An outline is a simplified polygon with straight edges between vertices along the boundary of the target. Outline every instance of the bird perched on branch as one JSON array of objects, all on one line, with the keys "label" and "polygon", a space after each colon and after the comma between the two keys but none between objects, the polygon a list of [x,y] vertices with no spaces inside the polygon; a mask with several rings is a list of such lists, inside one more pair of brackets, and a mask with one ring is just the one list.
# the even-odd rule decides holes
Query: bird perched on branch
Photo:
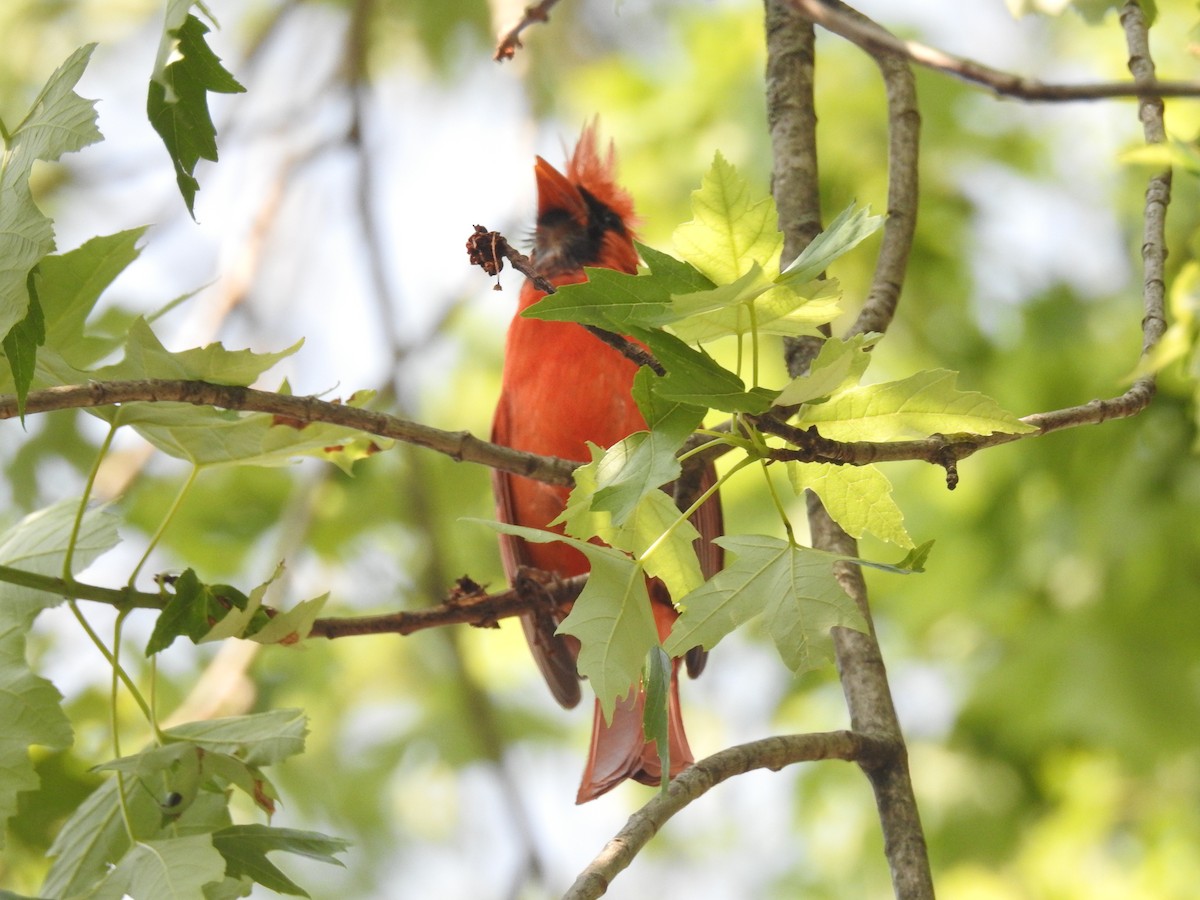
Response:
[{"label": "bird perched on branch", "polygon": [[[585,462],[590,459],[587,441],[606,448],[647,426],[630,393],[637,365],[579,325],[522,318],[520,313],[545,295],[527,280],[520,293],[518,310],[508,330],[501,390],[492,430],[492,441],[520,450]],[[600,153],[594,124],[586,127],[562,174],[539,156],[535,165],[538,200],[533,261],[539,273],[558,286],[585,281],[584,267],[605,267],[634,274],[639,260],[633,241],[633,202],[614,180],[614,149]],[[654,742],[646,740],[642,722],[645,694],[637,684],[626,698],[618,701],[611,723],[605,721],[597,701],[589,756],[576,802],[594,799],[629,777],[652,786],[661,782],[661,762]],[[569,611],[569,605],[552,614],[528,614],[521,619],[532,653],[554,696],[566,708],[574,707],[582,697],[576,665],[578,641],[554,631]],[[498,518],[504,522],[544,529],[563,511],[570,490],[498,471],[492,471]],[[532,543],[504,534],[500,544],[505,571],[512,581],[522,565],[569,577],[589,571],[588,559],[578,550],[563,543]],[[721,549],[709,542],[723,530],[719,500],[715,494],[692,518],[702,537],[696,544],[705,578],[721,569]],[[672,777],[693,761],[679,712],[678,660],[674,660],[668,703],[669,751]],[[647,586],[661,640],[678,616],[664,585],[653,578]],[[698,647],[688,656],[687,669],[694,678],[704,665],[704,652]],[[716,481],[711,466],[701,477],[702,490]]]}]

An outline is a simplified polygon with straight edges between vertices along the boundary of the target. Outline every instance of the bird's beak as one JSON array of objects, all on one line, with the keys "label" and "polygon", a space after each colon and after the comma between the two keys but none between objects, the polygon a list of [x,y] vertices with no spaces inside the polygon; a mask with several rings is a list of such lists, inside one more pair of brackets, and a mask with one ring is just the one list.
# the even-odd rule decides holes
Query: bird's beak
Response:
[{"label": "bird's beak", "polygon": [[588,213],[586,204],[578,189],[561,173],[538,155],[535,165],[535,176],[538,193],[538,214],[539,218],[552,210],[564,210],[576,221],[582,223],[587,221]]}]

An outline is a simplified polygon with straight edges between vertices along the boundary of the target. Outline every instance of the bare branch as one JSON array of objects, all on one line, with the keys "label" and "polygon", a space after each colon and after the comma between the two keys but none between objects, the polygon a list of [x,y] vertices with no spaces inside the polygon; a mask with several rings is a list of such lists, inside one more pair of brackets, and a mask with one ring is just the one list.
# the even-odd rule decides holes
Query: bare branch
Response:
[{"label": "bare branch", "polygon": [[545,23],[549,21],[549,12],[560,0],[539,0],[541,1],[525,8],[522,19],[502,37],[498,44],[493,57],[494,61],[502,61],[513,58],[517,49],[523,46],[519,36],[523,30],[535,23]]},{"label": "bare branch", "polygon": [[666,792],[657,795],[629,818],[626,824],[582,872],[564,896],[564,900],[592,900],[603,895],[614,877],[629,865],[640,850],[663,826],[671,817],[721,782],[752,770],[764,768],[775,771],[800,762],[836,759],[871,765],[896,753],[898,748],[892,743],[873,735],[844,731],[776,736],[725,749],[695,763],[672,780]]},{"label": "bare branch", "polygon": [[1135,72],[1135,82],[1103,82],[1073,85],[1050,84],[992,68],[981,63],[941,51],[918,42],[901,40],[877,25],[862,18],[839,0],[789,0],[798,11],[820,25],[871,52],[883,52],[904,57],[912,62],[991,89],[997,94],[1032,102],[1070,102],[1120,98],[1169,97],[1200,98],[1200,82],[1159,82],[1152,75],[1145,79]]}]

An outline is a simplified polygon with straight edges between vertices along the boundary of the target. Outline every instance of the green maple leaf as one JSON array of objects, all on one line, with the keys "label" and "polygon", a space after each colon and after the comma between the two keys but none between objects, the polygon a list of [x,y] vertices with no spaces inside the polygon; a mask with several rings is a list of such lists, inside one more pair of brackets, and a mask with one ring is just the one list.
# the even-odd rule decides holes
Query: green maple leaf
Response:
[{"label": "green maple leaf", "polygon": [[137,243],[147,230],[144,226],[110,235],[93,238],[68,253],[46,256],[39,265],[38,291],[45,318],[46,346],[43,352],[39,379],[46,384],[60,384],[78,380],[79,374],[122,345],[130,323],[122,320],[105,334],[94,326],[89,330],[88,320],[99,298],[112,282],[140,253]]},{"label": "green maple leaf", "polygon": [[803,406],[796,420],[802,427],[817,425],[822,436],[839,441],[881,441],[924,438],[936,434],[956,434],[1029,433],[1037,430],[1001,408],[994,400],[980,393],[959,391],[955,386],[957,372],[938,369],[918,373],[899,381],[857,387],[841,392],[824,404]]},{"label": "green maple leaf", "polygon": [[57,161],[64,153],[76,151],[102,138],[96,126],[95,101],[84,100],[73,90],[85,70],[95,45],[91,43],[75,51],[49,78],[24,119],[11,131],[0,124],[5,149],[0,159],[0,332],[19,399],[22,404],[32,378],[37,349],[45,339],[41,328],[33,273],[40,260],[54,249],[52,222],[36,207],[29,184],[35,161]]},{"label": "green maple leaf", "polygon": [[730,284],[747,274],[756,263],[761,267],[773,260],[777,262],[783,246],[783,235],[779,232],[775,204],[769,195],[757,200],[751,200],[749,185],[718,151],[708,173],[703,177],[700,189],[692,193],[693,220],[677,227],[673,235],[673,242],[681,257],[717,285]]},{"label": "green maple leaf", "polygon": [[777,406],[791,406],[823,399],[858,383],[869,365],[870,355],[867,351],[877,343],[881,335],[875,334],[858,334],[845,341],[833,337],[824,341],[808,372],[795,378],[785,386],[773,403]]},{"label": "green maple leaf", "polygon": [[590,562],[590,573],[586,586],[575,602],[569,615],[559,624],[558,632],[575,636],[581,644],[577,664],[580,675],[589,679],[606,720],[611,721],[617,700],[627,696],[632,686],[641,679],[643,661],[648,651],[659,643],[643,567],[618,550],[550,532],[486,520],[467,520],[479,522],[497,531],[538,543],[562,541],[582,551]]},{"label": "green maple leaf", "polygon": [[212,835],[213,844],[225,859],[227,875],[235,878],[246,877],[276,892],[307,897],[308,895],[267,859],[266,853],[279,851],[296,854],[328,864],[345,865],[333,855],[344,852],[350,847],[347,841],[312,832],[254,824],[230,826]]},{"label": "green maple leaf", "polygon": [[137,841],[98,885],[95,896],[106,897],[163,898],[204,897],[203,887],[223,879],[225,870],[224,859],[214,846],[209,833],[153,840]]},{"label": "green maple leaf", "polygon": [[[34,744],[61,750],[72,744],[72,729],[60,706],[61,696],[52,683],[34,673],[26,660],[25,637],[39,612],[60,602],[62,598],[4,582],[0,586],[0,722],[6,723],[0,730],[0,823],[16,813],[18,792],[35,789],[39,783],[27,748]],[[0,535],[0,565],[44,575],[61,575],[79,501],[64,501],[29,515]],[[119,542],[114,517],[102,508],[88,509],[74,543],[73,572],[78,572]]]},{"label": "green maple leaf", "polygon": [[838,466],[827,463],[804,463],[788,462],[788,472],[794,489],[799,493],[808,488],[817,494],[832,518],[852,537],[860,538],[868,532],[908,550],[916,546],[903,524],[903,514],[892,497],[892,484],[876,466]]},{"label": "green maple leaf", "polygon": [[205,24],[188,12],[197,3],[186,0],[172,0],[168,9],[157,62],[149,85],[147,111],[150,122],[165,144],[176,171],[177,184],[190,214],[194,216],[194,200],[200,185],[193,173],[199,160],[217,161],[216,131],[208,109],[208,93],[240,93],[246,90],[222,65],[203,38],[210,31]]},{"label": "green maple leaf", "polygon": [[796,673],[825,664],[834,658],[830,630],[834,625],[864,630],[866,625],[852,600],[844,593],[832,571],[834,556],[765,535],[720,537],[715,541],[737,558],[722,571],[680,601],[682,611],[663,647],[672,657],[679,657],[697,645],[710,649],[734,628],[759,615],[785,663]]}]

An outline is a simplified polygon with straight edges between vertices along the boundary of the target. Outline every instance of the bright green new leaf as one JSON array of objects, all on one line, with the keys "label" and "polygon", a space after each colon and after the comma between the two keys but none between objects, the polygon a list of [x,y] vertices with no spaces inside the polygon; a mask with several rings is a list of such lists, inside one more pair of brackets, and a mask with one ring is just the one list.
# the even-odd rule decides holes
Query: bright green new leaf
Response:
[{"label": "bright green new leaf", "polygon": [[728,336],[742,336],[747,334],[794,336],[821,334],[818,326],[831,322],[842,311],[837,302],[842,293],[836,279],[810,282],[799,289],[767,280],[756,268],[731,285],[701,294],[676,295],[677,309],[681,311],[694,302],[699,305],[723,307],[689,315],[671,323],[671,327],[680,338],[691,343],[702,343]]},{"label": "bright green new leaf", "polygon": [[163,140],[176,170],[177,183],[189,212],[194,218],[194,198],[200,186],[193,172],[200,159],[217,161],[216,131],[208,109],[207,93],[239,93],[245,90],[222,65],[203,39],[210,29],[188,11],[194,3],[174,0],[169,7],[156,67],[149,84],[147,111],[150,123]]},{"label": "bright green new leaf", "polygon": [[[610,535],[610,543],[628,551],[641,561],[647,573],[662,580],[673,597],[681,597],[704,582],[693,543],[700,535],[689,521],[678,521],[681,514],[671,497],[662,491],[653,491],[643,497],[626,523]],[[664,540],[659,539],[673,526],[673,530]]]},{"label": "bright green new leaf", "polygon": [[220,853],[214,848],[211,834],[195,834],[181,837],[172,837],[156,840],[138,841],[120,860],[101,882],[94,896],[101,898],[119,898],[128,896],[136,900],[159,900],[163,898],[202,898],[204,885],[224,879],[225,863]]},{"label": "bright green new leaf", "polygon": [[701,187],[692,194],[693,220],[675,229],[673,241],[681,256],[715,284],[722,285],[734,282],[751,270],[756,263],[761,266],[777,265],[784,241],[778,227],[775,203],[768,195],[757,201],[751,201],[749,185],[718,151],[708,173],[703,177]]},{"label": "bright green new leaf", "polygon": [[678,476],[682,467],[674,454],[682,443],[661,432],[643,431],[635,433],[613,445],[596,462],[596,491],[591,503],[594,509],[611,513],[614,524],[621,525],[626,522],[642,498]]},{"label": "bright green new leaf", "polygon": [[[83,99],[73,91],[87,65],[95,45],[89,44],[77,50],[51,75],[26,116],[15,128],[8,130],[3,154],[0,158],[0,336],[7,336],[14,326],[26,318],[30,303],[29,286],[30,273],[42,258],[54,249],[53,226],[34,203],[29,182],[35,161],[57,161],[64,153],[76,151],[102,138],[96,126],[95,102]],[[22,353],[31,352],[29,343],[22,338]]]},{"label": "bright green new leaf", "polygon": [[349,842],[318,833],[256,824],[230,826],[212,835],[213,844],[226,861],[226,874],[232,877],[249,877],[255,882],[279,893],[303,896],[309,896],[266,858],[268,853],[279,851],[296,854],[321,862],[341,866],[345,865],[334,855],[347,851]]},{"label": "bright green new leaf", "polygon": [[583,552],[590,562],[590,573],[586,586],[575,602],[571,612],[559,625],[558,632],[574,635],[582,644],[576,664],[580,675],[590,680],[606,721],[611,721],[616,702],[628,695],[632,686],[641,678],[642,664],[648,650],[658,644],[658,636],[650,604],[643,567],[618,550],[550,532],[486,520],[467,520],[480,522],[499,532],[513,535],[538,543],[562,541]]},{"label": "bright green new leaf", "polygon": [[792,406],[819,400],[859,382],[869,364],[870,355],[867,351],[876,344],[881,335],[873,334],[858,334],[845,341],[835,338],[825,340],[808,373],[795,378],[782,390],[774,402],[775,406]]},{"label": "bright green new leaf", "polygon": [[959,391],[955,386],[957,372],[937,369],[917,373],[900,381],[856,387],[843,392],[823,404],[804,406],[796,419],[801,427],[817,425],[822,436],[839,441],[881,441],[925,438],[935,434],[956,434],[1029,433],[1037,430],[1001,408],[994,400],[980,393]]},{"label": "bright green new leaf", "polygon": [[[704,581],[693,542],[700,536],[690,521],[678,521],[681,514],[671,497],[654,487],[642,493],[621,524],[615,523],[613,514],[597,505],[597,471],[606,456],[596,445],[589,445],[593,458],[592,462],[575,469],[575,484],[563,513],[551,525],[562,524],[569,535],[582,541],[596,537],[613,547],[625,551],[641,561],[648,575],[662,579],[672,596],[681,597]],[[671,534],[660,540],[669,528]]]},{"label": "bright green new leaf", "polygon": [[780,282],[792,285],[804,284],[816,278],[835,260],[882,227],[883,217],[869,215],[869,206],[857,210],[852,203],[838,215],[830,225],[815,237],[798,257],[782,269]]},{"label": "bright green new leaf", "polygon": [[819,666],[833,659],[832,641],[828,631],[835,625],[863,630],[866,626],[852,600],[844,593],[833,574],[832,563],[836,557],[765,535],[719,537],[716,541],[737,558],[704,585],[681,600],[682,613],[663,647],[672,657],[680,657],[697,645],[710,649],[732,630],[759,614],[785,663],[796,673]]},{"label": "bright green new leaf", "polygon": [[859,538],[868,533],[907,549],[915,546],[903,524],[903,514],[892,497],[892,484],[876,466],[837,466],[827,463],[808,463],[788,462],[788,471],[791,482],[797,494],[808,488],[818,495],[831,517],[852,537]]}]

